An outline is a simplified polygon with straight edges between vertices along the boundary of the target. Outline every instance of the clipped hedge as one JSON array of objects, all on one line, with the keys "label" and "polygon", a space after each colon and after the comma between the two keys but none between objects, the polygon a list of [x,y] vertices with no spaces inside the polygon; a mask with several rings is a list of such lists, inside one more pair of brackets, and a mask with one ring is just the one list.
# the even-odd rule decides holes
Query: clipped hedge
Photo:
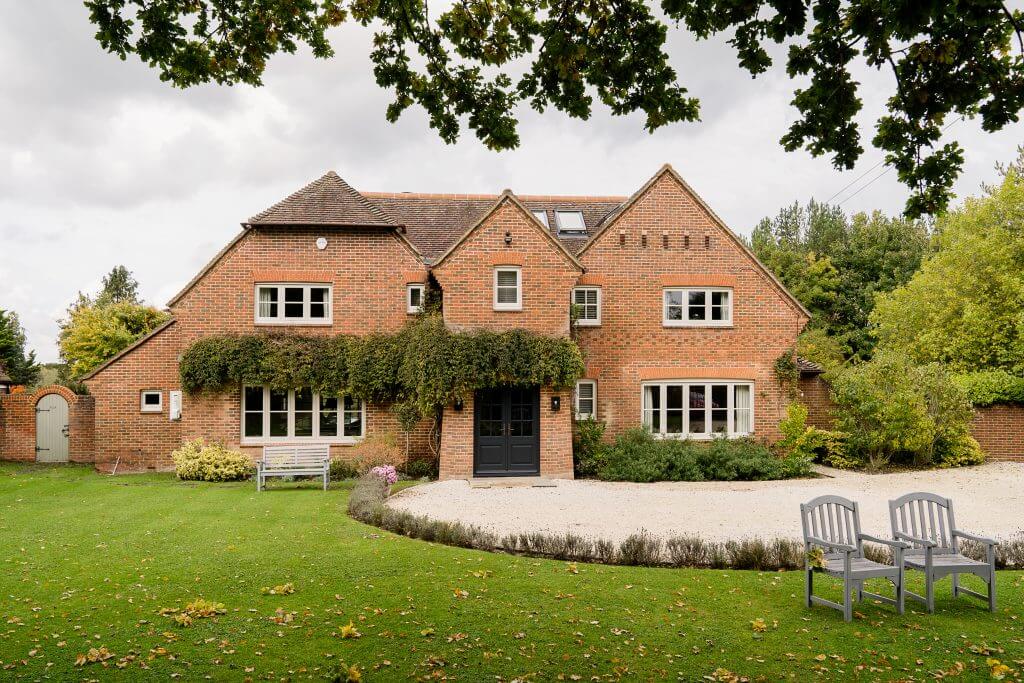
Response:
[{"label": "clipped hedge", "polygon": [[476,390],[506,385],[571,387],[584,370],[582,352],[571,339],[548,337],[522,330],[455,332],[448,330],[438,315],[425,316],[394,334],[325,337],[270,334],[207,337],[192,344],[183,354],[179,366],[182,389],[189,394],[235,391],[239,384],[266,385],[277,388],[310,387],[317,392],[348,395],[371,402],[395,402],[410,406],[425,416],[458,398],[464,398]]},{"label": "clipped hedge", "polygon": [[953,376],[953,381],[966,392],[972,404],[976,407],[985,407],[996,404],[1004,404],[1011,403],[1024,404],[1024,377],[1020,377],[1003,370],[991,370],[957,375]]}]

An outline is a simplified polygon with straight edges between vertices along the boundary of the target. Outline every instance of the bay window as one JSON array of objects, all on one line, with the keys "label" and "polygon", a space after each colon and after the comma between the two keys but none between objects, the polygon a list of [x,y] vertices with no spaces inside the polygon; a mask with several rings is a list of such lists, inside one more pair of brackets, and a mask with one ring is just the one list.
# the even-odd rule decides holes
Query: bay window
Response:
[{"label": "bay window", "polygon": [[350,442],[362,437],[365,429],[365,406],[363,402],[349,397],[322,395],[307,387],[289,390],[258,386],[246,386],[242,393],[242,443],[255,443],[289,441],[317,441]]},{"label": "bay window", "polygon": [[717,435],[732,436],[744,436],[753,433],[753,384],[748,382],[728,382],[700,380],[648,383],[642,386],[642,424],[655,435],[680,438],[709,438]]}]

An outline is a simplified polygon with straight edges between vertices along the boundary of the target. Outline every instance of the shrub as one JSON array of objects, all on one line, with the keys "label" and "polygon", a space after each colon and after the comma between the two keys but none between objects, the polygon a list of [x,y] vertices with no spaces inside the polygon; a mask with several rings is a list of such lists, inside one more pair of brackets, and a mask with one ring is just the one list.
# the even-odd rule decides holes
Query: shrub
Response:
[{"label": "shrub", "polygon": [[250,458],[240,453],[229,450],[218,444],[205,444],[202,438],[186,443],[172,453],[177,475],[181,480],[191,480],[217,482],[245,480],[252,476],[255,468]]},{"label": "shrub", "polygon": [[802,404],[793,400],[787,407],[786,417],[780,421],[779,429],[783,437],[775,446],[779,453],[797,469],[802,469],[798,463],[804,462],[808,472],[810,462],[817,461],[836,467],[857,464],[848,462],[845,458],[845,443],[846,435],[841,432],[824,430],[806,424],[808,409]]},{"label": "shrub", "polygon": [[371,525],[379,525],[384,515],[385,508],[384,503],[386,496],[385,486],[380,478],[370,474],[364,474],[357,482],[350,493],[348,503],[348,514],[358,520]]},{"label": "shrub", "polygon": [[389,487],[398,481],[398,474],[395,467],[391,465],[379,465],[369,469],[369,474],[378,477],[382,481],[385,486]]},{"label": "shrub", "polygon": [[969,434],[960,434],[944,444],[940,449],[940,455],[937,465],[944,468],[967,466],[981,464],[985,459],[985,455],[977,441]]},{"label": "shrub", "polygon": [[620,544],[616,558],[619,564],[634,566],[653,566],[661,563],[661,541],[642,529],[639,533],[631,535]]},{"label": "shrub", "polygon": [[331,460],[329,470],[329,477],[331,481],[339,481],[354,478],[358,476],[358,472],[353,464],[346,460],[335,458]]},{"label": "shrub", "polygon": [[405,461],[404,450],[398,445],[396,435],[389,433],[376,433],[367,436],[352,448],[352,463],[358,474],[363,475],[375,467],[389,465],[396,468]]},{"label": "shrub", "polygon": [[966,392],[954,382],[944,368],[937,364],[915,366],[907,356],[890,351],[881,351],[870,361],[846,368],[833,374],[830,379],[833,399],[837,407],[837,426],[848,435],[845,457],[876,470],[894,460],[903,464],[926,465],[942,463],[948,458],[954,463],[970,444],[965,442],[973,412]]},{"label": "shrub", "polygon": [[438,462],[437,458],[424,458],[412,458],[403,463],[398,466],[400,472],[410,479],[437,479],[438,475]]},{"label": "shrub", "polygon": [[757,480],[777,479],[807,475],[810,470],[810,459],[802,457],[777,458],[766,446],[749,439],[734,439],[716,438],[707,443],[684,439],[656,439],[643,429],[632,429],[619,436],[613,446],[605,448],[604,462],[598,474],[602,480],[647,482],[656,481]]},{"label": "shrub", "polygon": [[575,473],[577,477],[595,477],[603,464],[604,447],[601,441],[605,428],[604,423],[591,418],[576,421],[573,436],[573,452]]},{"label": "shrub", "polygon": [[964,390],[975,407],[982,407],[1004,403],[1024,403],[1024,377],[1015,376],[1004,370],[990,370],[958,375],[953,376],[954,382]]}]

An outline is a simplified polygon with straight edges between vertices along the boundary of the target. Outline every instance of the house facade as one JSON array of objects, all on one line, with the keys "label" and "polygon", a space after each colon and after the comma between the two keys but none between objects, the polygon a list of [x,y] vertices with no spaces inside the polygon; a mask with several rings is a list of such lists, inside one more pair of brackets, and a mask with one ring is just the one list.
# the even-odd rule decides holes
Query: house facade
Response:
[{"label": "house facade", "polygon": [[172,319],[85,378],[94,400],[97,459],[120,459],[127,467],[169,467],[171,450],[199,436],[257,456],[264,444],[329,442],[333,456],[345,458],[366,435],[402,432],[390,407],[295,387],[285,390],[249,385],[216,396],[182,394],[178,373],[179,356],[192,342],[210,335],[269,333],[320,335],[394,332],[419,315],[429,290],[440,296],[443,321],[451,330],[528,330],[542,335],[575,338],[584,354],[586,371],[574,390],[552,387],[511,387],[479,392],[443,409],[439,444],[427,420],[409,434],[410,454],[423,457],[438,449],[441,478],[517,475],[572,477],[572,427],[574,418],[591,416],[606,423],[608,438],[641,424],[665,438],[751,437],[773,441],[788,398],[772,369],[777,358],[792,348],[809,315],[669,165],[632,195],[617,197],[518,196],[507,190],[499,195],[453,195],[358,192],[331,172],[244,223],[241,231],[168,305]]}]

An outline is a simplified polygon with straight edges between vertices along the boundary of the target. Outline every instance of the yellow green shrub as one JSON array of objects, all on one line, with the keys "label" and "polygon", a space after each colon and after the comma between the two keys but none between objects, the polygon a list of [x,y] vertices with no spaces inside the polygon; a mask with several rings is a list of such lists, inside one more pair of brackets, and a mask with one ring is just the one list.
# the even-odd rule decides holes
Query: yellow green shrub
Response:
[{"label": "yellow green shrub", "polygon": [[218,482],[243,480],[247,479],[254,473],[254,466],[248,457],[238,452],[230,450],[218,444],[207,444],[201,439],[185,443],[171,454],[179,479]]}]

